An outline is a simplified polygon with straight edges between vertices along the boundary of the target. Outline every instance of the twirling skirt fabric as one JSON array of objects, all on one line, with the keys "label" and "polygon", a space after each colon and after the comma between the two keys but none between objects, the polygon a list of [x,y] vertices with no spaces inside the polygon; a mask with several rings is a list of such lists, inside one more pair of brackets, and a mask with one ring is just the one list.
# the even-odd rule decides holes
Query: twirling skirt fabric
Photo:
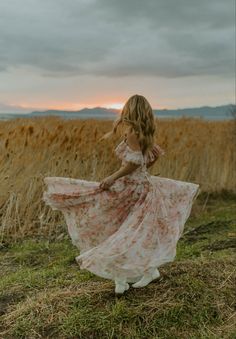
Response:
[{"label": "twirling skirt fabric", "polygon": [[64,216],[72,242],[80,251],[79,255],[75,258],[81,269],[85,269],[101,277],[108,279],[126,278],[128,282],[134,282],[139,280],[147,269],[158,267],[168,262],[173,261],[176,255],[176,248],[178,240],[183,232],[184,226],[190,214],[193,202],[199,192],[199,184],[176,180],[158,176],[147,175],[147,172],[137,170],[134,174],[124,176],[116,180],[114,184],[108,189],[104,190],[99,187],[100,182],[60,177],[45,177],[44,181],[48,188],[43,194],[43,200],[54,210],[60,210]]}]

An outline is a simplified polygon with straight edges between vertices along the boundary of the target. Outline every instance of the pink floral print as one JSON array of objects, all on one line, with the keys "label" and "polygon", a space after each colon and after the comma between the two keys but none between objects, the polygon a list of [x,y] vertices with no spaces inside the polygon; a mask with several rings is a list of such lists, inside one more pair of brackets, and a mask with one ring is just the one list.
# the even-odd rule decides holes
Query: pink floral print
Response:
[{"label": "pink floral print", "polygon": [[[143,156],[142,151],[133,151],[128,145],[125,139],[114,150],[116,156],[122,160],[122,164],[129,162],[141,165],[131,173],[120,178],[106,191],[99,187],[100,182],[60,177],[45,177],[44,181],[47,186],[48,190],[43,193],[43,200],[54,210],[60,210],[64,216],[72,242],[80,251],[81,253],[75,258],[81,269],[85,269],[99,276],[107,279],[126,278],[128,282],[135,282],[139,280],[147,269],[157,267],[174,260],[176,253],[176,248],[178,240],[182,234],[186,222],[190,214],[193,202],[199,192],[199,184],[170,179],[158,176],[153,176],[148,173],[146,165],[154,160],[156,152],[150,151]],[[158,157],[166,153],[159,145],[155,145],[155,150],[158,151]]]}]

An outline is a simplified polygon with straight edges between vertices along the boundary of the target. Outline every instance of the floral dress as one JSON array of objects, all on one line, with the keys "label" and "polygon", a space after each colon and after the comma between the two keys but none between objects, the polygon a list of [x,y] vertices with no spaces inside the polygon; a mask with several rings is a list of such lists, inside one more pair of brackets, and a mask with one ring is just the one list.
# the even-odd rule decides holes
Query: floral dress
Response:
[{"label": "floral dress", "polygon": [[[81,269],[85,269],[99,276],[107,279],[126,278],[127,282],[136,282],[141,278],[146,270],[158,267],[168,262],[173,261],[176,255],[176,245],[183,231],[185,223],[190,214],[193,202],[200,190],[198,184],[150,175],[147,170],[146,164],[153,161],[155,157],[153,150],[144,155],[139,151],[134,151],[128,146],[126,138],[114,150],[116,156],[122,160],[122,165],[131,162],[140,166],[131,173],[119,178],[106,190],[99,187],[100,183],[96,181],[89,181],[78,179],[59,177],[44,177],[48,190],[43,193],[43,200],[54,210],[60,210],[64,216],[72,243],[80,250],[80,254],[75,258]],[[164,150],[158,145],[154,145],[159,155],[164,155]]]}]

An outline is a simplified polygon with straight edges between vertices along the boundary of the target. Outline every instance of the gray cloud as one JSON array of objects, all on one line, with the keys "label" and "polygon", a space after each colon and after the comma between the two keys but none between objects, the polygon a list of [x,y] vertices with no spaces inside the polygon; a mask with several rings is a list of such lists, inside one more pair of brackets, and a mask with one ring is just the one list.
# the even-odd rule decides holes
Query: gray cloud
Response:
[{"label": "gray cloud", "polygon": [[0,3],[0,71],[8,71],[14,68],[31,67],[46,77],[68,77],[80,75],[89,75],[113,77],[132,76],[160,76],[168,78],[183,77],[197,75],[218,75],[224,77],[234,77],[234,0],[201,0],[197,1],[191,0],[119,0],[82,0],[78,1],[70,0],[24,0],[24,6],[17,0],[10,0]]}]

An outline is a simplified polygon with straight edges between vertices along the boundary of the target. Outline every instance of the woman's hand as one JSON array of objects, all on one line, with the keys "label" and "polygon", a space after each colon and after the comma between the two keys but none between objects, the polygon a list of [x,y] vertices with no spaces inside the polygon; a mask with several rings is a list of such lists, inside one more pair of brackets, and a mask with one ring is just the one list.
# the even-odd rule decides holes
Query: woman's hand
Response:
[{"label": "woman's hand", "polygon": [[110,176],[106,178],[101,181],[99,187],[103,189],[107,189],[112,185],[114,184],[115,180],[112,176]]},{"label": "woman's hand", "polygon": [[152,151],[152,152],[156,158],[158,158],[160,153],[160,152],[155,146]]}]

